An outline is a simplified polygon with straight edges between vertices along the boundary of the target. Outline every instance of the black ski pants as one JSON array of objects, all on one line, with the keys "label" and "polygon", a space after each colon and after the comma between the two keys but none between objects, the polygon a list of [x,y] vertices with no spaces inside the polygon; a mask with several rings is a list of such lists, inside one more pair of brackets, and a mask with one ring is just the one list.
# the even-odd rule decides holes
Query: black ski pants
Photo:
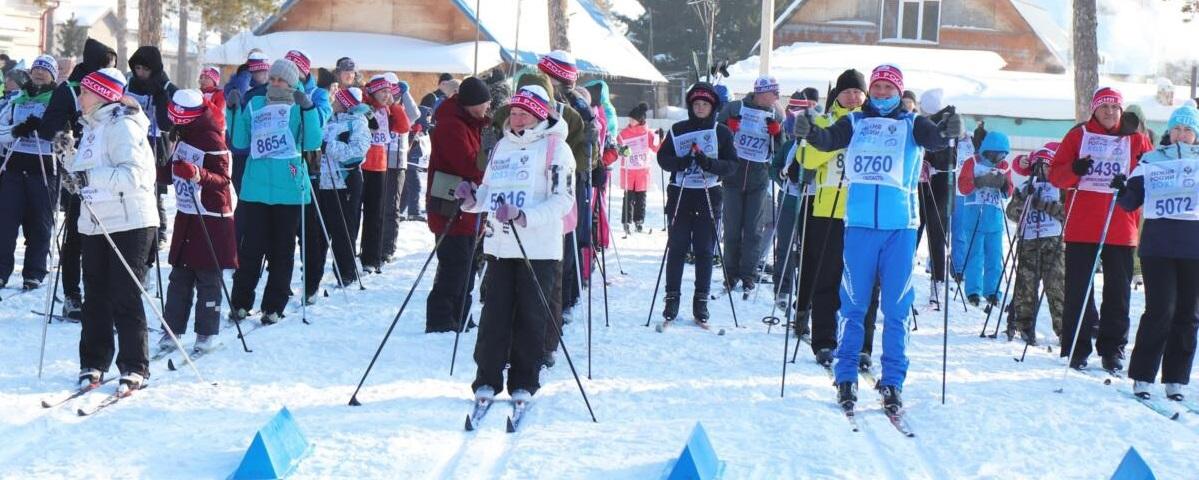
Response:
[{"label": "black ski pants", "polygon": [[221,279],[222,271],[215,269],[196,270],[188,267],[174,266],[169,276],[169,284],[167,289],[164,316],[171,330],[178,336],[182,336],[186,331],[189,315],[194,299],[195,305],[195,319],[194,332],[200,335],[215,335],[219,334],[220,314],[222,302]]},{"label": "black ski pants", "polygon": [[1199,260],[1155,257],[1141,257],[1141,265],[1145,286],[1145,311],[1141,318],[1129,364],[1129,378],[1154,383],[1160,368],[1162,383],[1188,384],[1196,349],[1196,333],[1199,328]]},{"label": "black ski pants", "polygon": [[[549,298],[556,273],[562,266],[555,260],[531,260],[532,272],[523,259],[489,259],[483,283],[487,285],[474,356],[478,367],[476,377],[472,385],[473,391],[484,385],[492,387],[496,393],[503,391],[503,369],[508,365],[507,389],[510,393],[522,389],[534,395],[540,387],[539,374],[542,364],[546,334],[557,335],[548,324],[553,319],[541,297]],[[542,289],[538,295],[534,274]]]},{"label": "black ski pants", "polygon": [[[690,251],[694,254],[695,280],[693,293],[697,296],[705,295],[710,292],[713,263],[713,253],[718,240],[715,219],[719,217],[723,200],[721,188],[698,189],[669,186],[667,211],[672,213],[673,217],[669,219],[670,224],[667,247],[665,292],[670,293],[681,293],[681,286],[686,254]],[[733,268],[725,261],[726,272]]]},{"label": "black ski pants", "polygon": [[301,205],[271,205],[248,201],[239,203],[237,216],[244,221],[245,231],[238,231],[242,236],[238,251],[239,267],[233,275],[232,308],[251,310],[255,299],[255,289],[260,278],[264,260],[267,265],[268,276],[261,303],[261,312],[282,314],[288,300],[296,253],[296,238],[299,227],[301,212]]},{"label": "black ski pants", "polygon": [[[335,262],[334,278],[344,287],[356,282],[358,272],[356,260],[353,253],[353,240],[349,235],[343,212],[357,212],[357,206],[352,204],[352,192],[348,189],[336,190],[332,189],[324,190],[317,189],[318,184],[313,182],[316,202],[308,205],[305,212],[307,216],[305,225],[307,246],[304,259],[305,273],[305,296],[311,296],[318,292],[324,272],[329,250],[332,249]],[[321,223],[322,217],[324,222],[324,228]]]},{"label": "black ski pants", "polygon": [[472,246],[475,241],[473,235],[446,235],[436,253],[438,263],[432,287],[426,301],[426,333],[457,331],[471,309],[474,278],[470,271],[475,258]]},{"label": "black ski pants", "polygon": [[645,222],[646,202],[647,192],[643,191],[625,191],[622,203],[622,209],[621,222],[626,225],[631,223],[640,225]]},{"label": "black ski pants", "polygon": [[400,219],[402,215],[401,204],[402,195],[406,185],[406,171],[402,168],[395,169],[389,168],[386,172],[384,180],[383,207],[384,222],[382,228],[382,259],[389,259],[394,256],[397,247]]},{"label": "black ski pants", "polygon": [[946,204],[949,200],[949,194],[948,173],[938,173],[930,176],[930,182],[919,184],[920,218],[927,236],[928,252],[932,267],[932,276],[935,281],[945,282],[945,260],[946,238],[945,228],[948,224]]},{"label": "black ski pants", "polygon": [[[105,372],[110,368],[115,352],[117,369],[122,373],[136,373],[148,377],[147,323],[139,287],[140,279],[145,275],[146,267],[143,261],[157,239],[157,227],[145,228],[109,233],[117,250],[112,249],[104,235],[88,235],[81,238],[83,280],[87,295],[84,299],[79,349],[81,369],[93,368]],[[126,262],[137,278],[132,278],[121,259]],[[115,327],[119,351],[114,346],[113,332]]]},{"label": "black ski pants", "polygon": [[362,229],[361,246],[359,253],[364,267],[378,267],[382,265],[383,243],[384,206],[385,184],[386,172],[363,171],[362,213]]},{"label": "black ski pants", "polygon": [[1098,244],[1066,242],[1065,251],[1065,298],[1062,322],[1062,343],[1061,356],[1066,358],[1070,354],[1068,346],[1072,344],[1080,312],[1085,312],[1082,318],[1082,325],[1072,361],[1077,364],[1086,360],[1092,351],[1092,340],[1095,349],[1101,356],[1114,355],[1122,358],[1130,327],[1129,314],[1134,247],[1107,245],[1103,246],[1100,258],[1103,274],[1102,307],[1097,311],[1094,292],[1090,295],[1084,307],[1083,300],[1092,276]]}]

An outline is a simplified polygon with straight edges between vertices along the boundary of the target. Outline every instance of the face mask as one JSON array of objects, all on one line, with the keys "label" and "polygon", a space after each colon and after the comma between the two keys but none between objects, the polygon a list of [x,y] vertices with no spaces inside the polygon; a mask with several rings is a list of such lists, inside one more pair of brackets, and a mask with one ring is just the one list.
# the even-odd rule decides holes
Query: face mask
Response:
[{"label": "face mask", "polygon": [[896,109],[900,103],[900,97],[896,95],[885,99],[880,99],[875,97],[871,97],[870,100],[873,106],[883,115],[888,115]]},{"label": "face mask", "polygon": [[982,157],[988,162],[992,165],[997,165],[1006,157],[1007,153],[1005,152],[990,151],[982,152]]}]

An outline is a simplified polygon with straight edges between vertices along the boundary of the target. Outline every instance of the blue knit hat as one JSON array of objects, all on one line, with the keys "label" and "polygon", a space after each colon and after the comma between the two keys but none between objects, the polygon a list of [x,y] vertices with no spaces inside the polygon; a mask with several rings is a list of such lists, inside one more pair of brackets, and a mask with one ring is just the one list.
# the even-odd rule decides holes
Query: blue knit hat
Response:
[{"label": "blue knit hat", "polygon": [[1173,112],[1168,121],[1167,130],[1171,130],[1176,126],[1183,125],[1199,135],[1199,110],[1197,110],[1194,100],[1189,100]]},{"label": "blue knit hat", "polygon": [[979,151],[981,153],[992,151],[997,152],[1010,153],[1010,142],[1007,135],[998,131],[989,131],[986,135],[980,146]]},{"label": "blue knit hat", "polygon": [[56,60],[52,56],[46,55],[41,55],[36,57],[31,66],[30,71],[33,69],[40,68],[47,71],[52,76],[52,81],[56,82],[58,77],[58,68]]}]

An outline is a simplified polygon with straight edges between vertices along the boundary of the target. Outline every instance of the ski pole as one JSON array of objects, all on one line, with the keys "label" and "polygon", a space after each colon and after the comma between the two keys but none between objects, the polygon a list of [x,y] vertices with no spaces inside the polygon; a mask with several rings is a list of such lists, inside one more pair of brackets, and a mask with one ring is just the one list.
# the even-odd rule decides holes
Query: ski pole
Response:
[{"label": "ski pole", "polygon": [[[649,328],[651,321],[658,291],[660,286],[665,265],[670,248],[670,233],[668,233],[666,245],[661,258],[659,270],[649,311],[647,315],[647,320],[644,326]],[[666,231],[672,230],[674,223],[678,217],[678,212],[682,202],[682,196],[685,190],[681,185],[678,188],[678,195],[673,213],[669,217],[668,227],[663,229]],[[668,206],[668,202],[664,204],[664,211]],[[667,187],[663,184],[664,192]]]},{"label": "ski pole", "polygon": [[[704,193],[708,208],[710,218],[717,242],[717,249],[722,259],[721,269],[726,288],[732,285],[728,276],[728,269],[727,262],[722,260],[726,258],[723,254],[723,242],[717,223],[714,212],[714,208],[710,197],[709,188],[707,185],[707,175],[702,168],[698,170],[704,185]],[[734,322],[735,328],[741,328],[738,322],[735,306],[730,292],[726,296],[729,302]]]},{"label": "ski pole", "polygon": [[[193,203],[197,208],[197,215],[206,244],[208,250],[217,270],[218,281],[227,304],[232,308],[233,304],[225,282],[219,260],[216,254],[213,242],[202,213],[200,213],[201,204],[198,197],[195,192],[195,183],[189,183],[189,192]],[[246,353],[252,353],[245,340],[243,331],[240,326],[240,320],[233,320],[238,336]]]},{"label": "ski pole", "polygon": [[470,253],[471,257],[468,269],[468,274],[464,282],[459,309],[458,317],[459,325],[455,332],[455,339],[452,352],[450,370],[450,376],[454,376],[453,375],[458,347],[461,334],[465,332],[468,323],[466,316],[467,297],[470,293],[472,280],[475,273],[476,262],[475,255],[482,232],[481,225],[483,214],[478,214],[476,218]]},{"label": "ski pole", "polygon": [[428,255],[403,301],[399,310],[393,319],[361,379],[349,401],[349,406],[362,406],[357,396],[383,349],[415,291],[433,258],[445,239],[460,216],[462,212],[459,208],[449,220],[436,240],[433,248]]},{"label": "ski pole", "polygon": [[[55,275],[55,279],[52,289],[48,290],[45,302],[45,312],[39,357],[38,374],[39,381],[43,375],[45,346],[48,333],[48,327],[52,317],[53,302],[58,286],[58,276],[61,271],[61,241],[57,239],[58,235],[58,223],[56,217],[59,206],[59,201],[61,194],[61,181],[56,181],[57,193],[51,195],[45,168],[45,164],[41,151],[41,144],[39,140],[39,164],[41,168],[43,179],[43,184],[47,191],[48,199],[51,206],[50,214],[52,226],[51,240],[57,243],[59,254],[59,267]],[[54,249],[55,245],[51,245],[48,254],[47,265],[54,265]],[[35,139],[41,140],[35,130]],[[6,154],[5,166],[9,158]],[[12,149],[7,153],[11,155]],[[52,162],[54,153],[52,152]],[[1,172],[4,167],[0,167]]]},{"label": "ski pole", "polygon": [[[1032,327],[1035,334],[1037,320],[1044,296],[1047,288],[1039,288],[1043,278],[1043,251],[1038,244],[1037,249],[1037,272],[1035,280],[1036,284],[1035,286],[1039,291],[1037,299],[1034,305],[1032,319]],[[1028,338],[1026,342],[1019,359],[1013,359],[1020,363],[1024,362],[1028,349],[1031,343]]]},{"label": "ski pole", "polygon": [[[1009,265],[1009,261],[1015,257],[1015,251],[1019,249],[1020,242],[1026,227],[1026,220],[1031,203],[1031,198],[1029,198],[1021,209],[1021,213],[1019,217],[1016,237],[1011,238],[1008,243],[1008,249],[1001,267],[1001,282],[995,286],[992,296],[997,295],[1004,278],[1007,278],[1007,288],[1005,292],[1003,300],[998,305],[1001,311],[1007,297],[1007,292],[1015,275],[1016,265],[1015,261],[1011,262],[1012,267],[1012,271],[1011,275],[1006,275]],[[981,338],[987,337],[985,333],[989,324],[989,319],[993,310],[992,306],[989,304],[984,310],[986,314],[984,324],[979,336]],[[997,325],[1002,321],[997,319]],[[1007,223],[1005,218],[1005,227],[1006,229]],[[1014,246],[1012,242],[1016,242]]]},{"label": "ski pole", "polygon": [[[355,239],[351,234],[348,225],[344,208],[342,205],[343,198],[341,193],[336,193],[338,192],[332,170],[328,175],[337,199],[335,205],[338,211],[346,241],[354,258],[359,260],[354,261],[355,274],[357,278],[359,286],[359,290],[365,290],[363,283],[364,272],[365,268],[359,265],[360,260]],[[346,195],[350,196],[348,181],[347,177],[346,191]],[[345,199],[348,201],[349,197]]]},{"label": "ski pole", "polygon": [[[592,244],[599,248],[593,248],[593,263],[594,261],[594,252],[598,251],[600,259],[598,264],[601,275],[604,302],[605,328],[610,327],[608,292],[608,278],[606,274],[606,245],[600,245],[601,233],[600,228],[592,232],[595,239]],[[601,227],[608,229],[607,241],[613,241],[615,237],[611,234],[610,227],[610,222],[605,221]],[[609,191],[608,200],[608,210],[604,215],[605,219],[611,214],[610,201],[610,190],[606,186],[602,189]],[[595,218],[599,219],[598,211],[600,206],[596,206],[597,214]],[[588,378],[591,379],[590,370],[590,362]],[[597,197],[600,195],[597,190]],[[589,330],[591,325],[589,321]],[[590,341],[590,332],[588,335]]]},{"label": "ski pole", "polygon": [[[972,242],[976,239],[981,220],[981,214],[976,219],[976,221],[969,239],[963,262],[963,277],[965,277],[966,270],[969,268],[969,261],[973,252],[974,243]],[[962,287],[962,281],[955,279],[958,287],[958,291],[962,293],[961,296],[964,313],[968,311],[966,295]]]},{"label": "ski pole", "polygon": [[[333,266],[334,276],[338,283],[342,294],[343,300],[348,302],[349,298],[346,289],[348,285],[341,274],[342,268],[337,258],[337,255],[331,235],[327,228],[327,224],[323,216],[323,212],[320,205],[319,192],[319,181],[313,185],[312,196],[312,204],[317,217],[318,223],[327,245],[325,248],[331,255]],[[334,203],[338,203],[341,199],[336,194],[336,190],[334,190]],[[305,296],[307,296],[307,282],[305,279]],[[305,270],[307,270],[307,258],[305,253]],[[307,237],[307,229],[304,230],[305,240]],[[304,298],[305,304],[308,298]]]},{"label": "ski pole", "polygon": [[[793,225],[789,234],[786,256],[784,260],[784,266],[779,279],[786,277],[790,279],[792,285],[787,290],[785,313],[787,324],[783,325],[784,333],[784,345],[782,361],[782,375],[780,389],[780,398],[785,397],[785,391],[787,367],[787,358],[790,347],[789,341],[791,314],[791,303],[793,302],[802,280],[802,267],[805,245],[806,247],[807,219],[811,216],[805,216],[802,237],[798,240],[800,244],[798,258],[800,264],[793,274],[787,267],[787,262],[791,257],[797,241],[795,237],[795,229]],[[795,223],[798,223],[798,217],[800,213],[806,210],[806,205],[797,211]],[[802,203],[807,204],[808,196],[803,196],[801,189]],[[798,323],[798,311],[796,311],[796,320]],[[797,337],[797,343],[801,342]],[[773,303],[777,306],[777,301]],[[773,316],[773,306],[771,315]]]},{"label": "ski pole", "polygon": [[[836,217],[837,208],[842,190],[849,187],[843,186],[845,182],[845,173],[843,168],[841,173],[833,198],[828,217],[830,221],[826,227],[824,233],[819,254],[816,260],[816,264],[811,281],[819,281],[825,263],[826,251]],[[796,311],[805,310],[809,309],[813,302],[817,288],[814,284],[805,303],[796,306]],[[797,341],[790,360],[791,364],[795,362],[798,354],[799,346],[800,342]],[[839,252],[838,257],[842,256],[844,252]],[[843,258],[839,261],[843,262]]]},{"label": "ski pole", "polygon": [[[943,324],[941,402],[943,406],[946,402],[947,376],[948,330],[949,297],[947,281],[944,289],[943,320]],[[953,202],[952,195],[956,194],[956,187],[958,148],[958,138],[950,138],[949,143],[953,153],[950,167],[948,183],[949,188],[947,193],[952,197],[947,201],[946,218],[952,218]],[[946,248],[944,250],[944,266],[946,270],[945,274],[949,274],[952,268],[949,263],[952,257],[951,252],[953,233],[942,224],[942,231],[945,235]],[[950,106],[950,114],[955,114],[955,107]],[[938,215],[939,222],[941,217]]]},{"label": "ski pole", "polygon": [[1091,299],[1095,273],[1099,265],[1103,248],[1105,243],[1116,204],[1118,192],[1113,192],[1111,201],[1108,208],[1100,238],[1096,250],[1095,256],[1088,280],[1086,289],[1079,310],[1079,314],[1077,318],[1074,335],[1071,344],[1067,365],[1062,374],[1059,388],[1054,391],[1061,394],[1064,390],[1064,382],[1073,362],[1076,349],[1088,303]]},{"label": "ski pole", "polygon": [[[796,227],[799,226],[799,218],[806,209],[807,201],[807,197],[803,196],[793,218],[793,223],[788,233],[788,239],[785,245],[785,250],[784,257],[781,262],[780,279],[775,286],[775,297],[772,302],[772,308],[769,316],[763,318],[763,322],[768,325],[768,334],[770,333],[770,329],[773,325],[778,323],[779,319],[775,315],[778,304],[778,297],[782,292],[783,278],[790,278],[790,273],[788,269],[790,260],[792,255],[792,250],[795,240]],[[790,179],[788,177],[784,184],[784,192],[790,184]],[[799,260],[802,269],[802,251]],[[789,301],[785,308],[790,309]],[[779,263],[777,257],[775,263]],[[806,228],[806,218],[804,228]],[[783,203],[787,200],[784,198]]]},{"label": "ski pole", "polygon": [[[998,304],[999,311],[994,331],[988,338],[996,338],[998,333],[999,327],[1002,322],[1001,318],[1011,291],[1011,286],[1015,279],[1017,271],[1019,267],[1019,261],[1017,254],[1024,242],[1024,237],[1027,226],[1027,218],[1024,218],[1017,229],[1016,237],[1009,241],[1009,254],[1005,259],[1005,264],[1002,268],[1001,272],[1006,272],[1006,283],[1004,287],[1004,292]],[[986,311],[986,318],[989,319],[993,306],[989,305]],[[996,289],[993,295],[998,296],[999,285],[996,285]],[[1006,263],[1010,258],[1010,270]]]}]

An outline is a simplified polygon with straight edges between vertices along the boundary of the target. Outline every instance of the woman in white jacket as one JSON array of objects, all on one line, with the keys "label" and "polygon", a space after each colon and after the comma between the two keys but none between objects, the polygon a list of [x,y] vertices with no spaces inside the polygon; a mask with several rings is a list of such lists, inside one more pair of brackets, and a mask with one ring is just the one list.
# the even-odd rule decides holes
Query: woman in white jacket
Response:
[{"label": "woman in white jacket", "polygon": [[[121,374],[119,392],[125,395],[141,388],[148,376],[147,325],[138,284],[146,272],[145,261],[154,242],[159,221],[155,193],[155,157],[147,137],[150,122],[137,103],[124,97],[125,78],[117,69],[104,68],[82,78],[79,100],[84,127],[76,154],[65,160],[66,186],[80,195],[84,206],[78,221],[78,230],[82,237],[82,268],[85,293],[80,348],[80,384],[98,386],[114,358],[113,330],[115,325],[119,342],[116,364]],[[115,251],[110,247],[109,238],[116,247]]]},{"label": "woman in white jacket", "polygon": [[[574,204],[574,157],[566,142],[567,126],[560,118],[551,118],[548,94],[540,86],[525,86],[513,96],[511,113],[504,126],[504,135],[495,148],[482,184],[476,188],[468,182],[461,183],[454,194],[462,200],[463,211],[489,213],[484,240],[484,252],[488,261],[484,282],[485,299],[474,356],[478,367],[473,387],[478,401],[489,401],[503,389],[503,368],[509,364],[507,387],[513,401],[527,401],[538,389],[546,335],[558,335],[557,331],[549,331],[550,309],[558,308],[559,292],[550,291],[561,268],[561,239],[564,233],[564,220]],[[532,266],[532,271],[525,265],[525,253]],[[549,309],[542,302],[542,296],[550,302]],[[538,284],[543,292],[535,291]]]}]

